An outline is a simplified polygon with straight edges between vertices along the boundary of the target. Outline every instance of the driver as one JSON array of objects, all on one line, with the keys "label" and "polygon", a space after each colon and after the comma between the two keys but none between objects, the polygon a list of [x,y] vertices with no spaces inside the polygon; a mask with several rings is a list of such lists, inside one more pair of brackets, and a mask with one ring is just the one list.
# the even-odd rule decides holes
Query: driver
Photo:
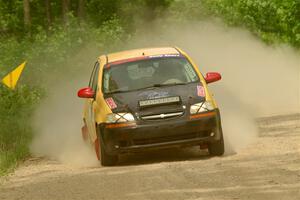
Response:
[{"label": "driver", "polygon": [[[175,83],[179,83],[186,82],[186,78],[185,78],[183,73],[182,72],[181,66],[176,60],[164,59],[160,61],[158,69],[156,74],[158,78],[158,83],[162,84]],[[172,73],[169,72],[172,71]],[[170,81],[172,82],[169,82]]]}]

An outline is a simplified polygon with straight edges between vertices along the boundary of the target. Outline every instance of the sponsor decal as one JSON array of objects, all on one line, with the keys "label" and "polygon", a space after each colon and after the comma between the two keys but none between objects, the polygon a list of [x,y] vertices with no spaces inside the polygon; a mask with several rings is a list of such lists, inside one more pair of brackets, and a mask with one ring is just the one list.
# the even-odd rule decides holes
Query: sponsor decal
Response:
[{"label": "sponsor decal", "polygon": [[203,86],[199,85],[197,85],[197,95],[201,97],[205,97],[206,95],[205,94],[205,90]]},{"label": "sponsor decal", "polygon": [[139,61],[141,60],[145,60],[153,58],[157,58],[170,57],[184,57],[180,54],[159,54],[161,55],[145,56],[144,56],[132,58],[121,60],[116,61],[109,63],[104,66],[104,68],[109,68],[113,66],[117,66],[117,65],[126,63],[131,62]]},{"label": "sponsor decal", "polygon": [[159,55],[147,56],[150,58],[155,58],[168,57],[181,57],[181,55],[177,54],[163,54]]},{"label": "sponsor decal", "polygon": [[105,68],[110,68],[112,66],[116,66],[120,64],[124,64],[125,63],[138,61],[147,59],[149,57],[143,56],[142,57],[138,57],[126,59],[116,61],[109,63],[105,65]]},{"label": "sponsor decal", "polygon": [[106,98],[105,100],[108,105],[110,109],[114,109],[118,107],[117,106],[113,99],[114,98],[109,97],[111,98]]}]

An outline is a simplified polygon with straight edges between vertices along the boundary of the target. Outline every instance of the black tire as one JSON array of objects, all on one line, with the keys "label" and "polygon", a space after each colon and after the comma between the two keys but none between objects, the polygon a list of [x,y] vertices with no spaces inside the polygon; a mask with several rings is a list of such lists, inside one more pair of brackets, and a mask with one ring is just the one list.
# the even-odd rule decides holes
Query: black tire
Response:
[{"label": "black tire", "polygon": [[[99,160],[102,166],[113,166],[117,164],[118,160],[118,155],[111,155],[106,152],[104,147],[103,140],[98,138],[100,148],[99,149]],[[98,137],[102,138],[101,137],[99,126],[98,127],[96,123],[96,129]]]},{"label": "black tire", "polygon": [[[103,145],[100,145],[100,149],[101,155],[100,161],[102,166],[113,166],[117,164],[118,160],[118,155],[111,155],[107,154],[104,147],[103,146]],[[101,144],[101,142],[99,143]]]},{"label": "black tire", "polygon": [[224,141],[222,132],[221,127],[219,130],[221,134],[221,136],[220,140],[215,141],[210,143],[208,146],[208,150],[210,155],[215,156],[221,156],[223,155],[225,150],[224,145]]},{"label": "black tire", "polygon": [[210,143],[208,147],[209,153],[210,155],[215,156],[221,156],[223,155],[225,150],[224,149],[224,144],[223,137],[222,139],[216,142]]}]

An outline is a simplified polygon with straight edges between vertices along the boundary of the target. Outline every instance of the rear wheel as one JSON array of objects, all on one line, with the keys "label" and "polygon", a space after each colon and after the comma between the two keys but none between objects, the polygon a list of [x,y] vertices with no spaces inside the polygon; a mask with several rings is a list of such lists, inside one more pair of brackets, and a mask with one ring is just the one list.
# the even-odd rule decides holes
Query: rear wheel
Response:
[{"label": "rear wheel", "polygon": [[84,123],[84,125],[81,129],[82,135],[83,140],[86,142],[88,141],[88,132],[87,127]]},{"label": "rear wheel", "polygon": [[100,161],[101,159],[101,155],[100,148],[99,139],[97,138],[94,143],[94,147],[97,159]]}]

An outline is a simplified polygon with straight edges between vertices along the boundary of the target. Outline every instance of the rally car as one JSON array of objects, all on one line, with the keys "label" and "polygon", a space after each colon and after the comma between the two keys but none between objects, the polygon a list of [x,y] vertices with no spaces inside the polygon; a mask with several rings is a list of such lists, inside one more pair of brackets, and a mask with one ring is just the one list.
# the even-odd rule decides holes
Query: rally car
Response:
[{"label": "rally car", "polygon": [[78,91],[78,97],[86,99],[84,108],[82,134],[83,138],[94,147],[98,159],[104,167],[117,164],[119,154],[137,152],[154,149],[193,146],[198,146],[202,149],[207,149],[212,156],[221,156],[224,152],[224,143],[219,110],[214,99],[208,89],[207,84],[220,80],[221,74],[214,72],[208,72],[204,78],[198,67],[186,53],[177,47],[166,47],[164,48],[152,48],[131,50],[100,56],[94,66],[90,79],[88,87],[83,88]]}]

